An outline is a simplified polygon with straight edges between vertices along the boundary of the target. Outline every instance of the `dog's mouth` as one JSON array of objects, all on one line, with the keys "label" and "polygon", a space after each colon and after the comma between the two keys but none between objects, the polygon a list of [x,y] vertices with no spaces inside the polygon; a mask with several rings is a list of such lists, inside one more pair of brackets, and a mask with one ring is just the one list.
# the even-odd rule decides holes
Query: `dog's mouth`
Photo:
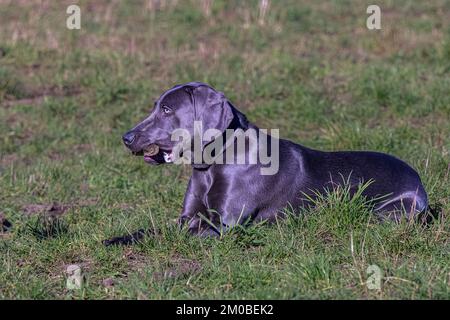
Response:
[{"label": "dog's mouth", "polygon": [[163,149],[159,147],[159,146],[155,144],[150,144],[152,145],[147,146],[140,151],[136,152],[133,152],[134,155],[139,156],[143,156],[145,162],[151,164],[155,164],[172,163],[173,161],[173,154],[172,150]]}]

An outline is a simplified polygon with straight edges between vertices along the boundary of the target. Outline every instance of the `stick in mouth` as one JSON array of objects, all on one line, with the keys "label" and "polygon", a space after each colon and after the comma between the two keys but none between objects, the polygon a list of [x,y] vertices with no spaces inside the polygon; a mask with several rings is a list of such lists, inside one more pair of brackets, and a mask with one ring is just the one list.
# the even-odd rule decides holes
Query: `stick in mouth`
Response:
[{"label": "stick in mouth", "polygon": [[158,154],[159,152],[159,146],[155,144],[151,144],[146,148],[145,152],[144,152],[146,156],[154,156]]}]

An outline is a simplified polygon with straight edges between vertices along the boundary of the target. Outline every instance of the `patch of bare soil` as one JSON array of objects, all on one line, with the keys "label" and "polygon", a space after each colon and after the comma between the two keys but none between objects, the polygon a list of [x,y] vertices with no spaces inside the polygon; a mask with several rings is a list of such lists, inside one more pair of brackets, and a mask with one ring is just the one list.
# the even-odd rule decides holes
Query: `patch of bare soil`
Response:
[{"label": "patch of bare soil", "polygon": [[28,204],[23,206],[22,209],[25,214],[29,216],[38,214],[42,214],[55,217],[63,215],[67,210],[78,207],[91,206],[95,205],[99,201],[95,198],[86,199],[80,200],[74,203],[68,204],[63,204],[56,202],[51,203],[53,204]]},{"label": "patch of bare soil", "polygon": [[[201,263],[197,260],[184,258],[177,255],[175,255],[169,258],[169,262],[159,271],[153,273],[152,276],[157,281],[162,281],[166,279],[174,279],[181,278],[200,273],[202,269]],[[150,266],[155,264],[154,263],[149,256],[139,252],[135,252],[132,248],[127,248],[124,252],[123,257],[127,262],[128,266],[126,271],[123,272],[120,276],[112,278],[107,278],[102,280],[102,285],[106,288],[110,288],[114,286],[118,278],[127,278],[129,271],[133,270],[134,271],[141,272]]]},{"label": "patch of bare soil", "polygon": [[196,260],[183,258],[178,256],[173,256],[169,261],[167,268],[159,272],[154,272],[153,276],[155,280],[161,281],[165,279],[169,279],[180,278],[195,274],[200,273],[202,269],[202,266],[200,262]]},{"label": "patch of bare soil", "polygon": [[106,288],[110,288],[114,287],[115,283],[114,279],[112,278],[106,278],[102,280],[102,285]]},{"label": "patch of bare soil", "polygon": [[138,252],[134,252],[132,248],[128,248],[124,251],[123,258],[126,259],[128,265],[130,270],[131,269],[140,271],[142,270],[151,263],[148,256]]},{"label": "patch of bare soil", "polygon": [[66,86],[60,87],[56,86],[52,86],[47,88],[30,88],[24,91],[28,92],[27,93],[25,98],[17,99],[10,99],[8,96],[7,99],[0,102],[0,106],[2,106],[6,108],[13,107],[17,105],[33,105],[40,104],[44,101],[46,97],[55,97],[60,98],[78,95],[82,92],[80,87],[70,87]]},{"label": "patch of bare soil", "polygon": [[55,202],[55,203],[49,205],[41,204],[30,204],[23,206],[23,210],[26,215],[43,214],[47,214],[51,216],[59,216],[63,214],[70,208],[71,208],[71,205],[67,205],[61,204]]},{"label": "patch of bare soil", "polygon": [[16,154],[10,154],[3,156],[0,161],[0,166],[4,167],[8,167],[9,166],[13,163],[18,161],[19,160],[19,156]]},{"label": "patch of bare soil", "polygon": [[101,280],[101,285],[107,289],[112,289],[119,280],[123,279],[127,279],[130,272],[134,271],[141,272],[147,267],[153,263],[148,256],[141,253],[133,251],[133,248],[130,247],[125,249],[122,258],[126,261],[127,267],[121,270],[119,274],[115,276],[106,278]]}]

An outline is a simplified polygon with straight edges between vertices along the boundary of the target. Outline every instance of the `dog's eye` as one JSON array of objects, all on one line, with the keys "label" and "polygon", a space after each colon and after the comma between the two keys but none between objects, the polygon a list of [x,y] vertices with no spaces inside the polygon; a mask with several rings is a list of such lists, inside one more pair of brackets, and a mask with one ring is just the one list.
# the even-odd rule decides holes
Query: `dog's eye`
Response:
[{"label": "dog's eye", "polygon": [[162,106],[162,111],[166,114],[168,114],[172,112],[172,111],[169,107],[165,106]]}]

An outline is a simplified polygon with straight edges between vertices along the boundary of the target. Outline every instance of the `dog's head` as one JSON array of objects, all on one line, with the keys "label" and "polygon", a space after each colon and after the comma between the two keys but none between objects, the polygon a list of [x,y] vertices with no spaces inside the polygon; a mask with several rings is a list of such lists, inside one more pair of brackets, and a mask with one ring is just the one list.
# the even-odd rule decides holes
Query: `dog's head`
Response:
[{"label": "dog's head", "polygon": [[[194,121],[201,121],[203,131],[210,129],[216,129],[222,132],[227,129],[234,117],[233,108],[223,94],[215,90],[207,84],[196,82],[192,82],[176,86],[162,94],[155,104],[153,109],[147,118],[123,135],[122,139],[125,145],[136,155],[143,155],[146,162],[150,164],[159,164],[173,162],[173,150],[177,142],[171,139],[173,132],[178,129],[186,129],[192,137],[194,134]],[[147,151],[150,145],[158,145],[156,154]]]}]

